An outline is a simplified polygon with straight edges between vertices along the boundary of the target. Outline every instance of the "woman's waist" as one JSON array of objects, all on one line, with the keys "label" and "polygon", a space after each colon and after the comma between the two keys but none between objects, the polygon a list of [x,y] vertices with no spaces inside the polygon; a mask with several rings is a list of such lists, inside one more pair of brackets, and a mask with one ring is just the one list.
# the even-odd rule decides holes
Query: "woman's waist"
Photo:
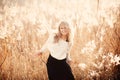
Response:
[{"label": "woman's waist", "polygon": [[67,54],[65,53],[50,53],[51,56],[56,59],[61,61],[62,60],[66,59]]},{"label": "woman's waist", "polygon": [[51,60],[56,61],[62,62],[66,61],[66,57],[58,57],[57,55],[57,57],[51,54],[50,53],[49,58],[51,58]]}]

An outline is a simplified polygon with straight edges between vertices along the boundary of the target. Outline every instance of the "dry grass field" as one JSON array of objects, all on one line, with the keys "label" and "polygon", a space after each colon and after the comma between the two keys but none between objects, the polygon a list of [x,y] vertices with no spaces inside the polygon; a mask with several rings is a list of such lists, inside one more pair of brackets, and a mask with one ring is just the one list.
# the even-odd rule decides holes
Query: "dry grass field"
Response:
[{"label": "dry grass field", "polygon": [[36,51],[40,49],[45,42],[51,32],[56,30],[61,20],[62,21],[67,21],[70,25],[74,36],[72,49],[70,51],[73,62],[70,66],[71,66],[73,73],[75,77],[75,80],[119,80],[120,78],[120,0],[0,0],[0,80],[48,80],[47,72],[46,67],[46,62],[49,54],[48,50],[46,50],[42,57],[34,57],[30,56],[33,55]]}]

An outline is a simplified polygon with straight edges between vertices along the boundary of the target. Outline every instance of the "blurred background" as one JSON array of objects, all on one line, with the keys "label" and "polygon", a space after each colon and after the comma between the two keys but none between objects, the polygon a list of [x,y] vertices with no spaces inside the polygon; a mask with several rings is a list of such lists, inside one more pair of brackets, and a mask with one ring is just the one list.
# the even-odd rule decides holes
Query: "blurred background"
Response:
[{"label": "blurred background", "polygon": [[45,64],[49,54],[50,53],[46,50],[41,59],[40,57],[37,58],[29,56],[33,54],[40,49],[45,42],[51,32],[56,30],[61,20],[62,21],[66,21],[70,24],[73,34],[74,38],[73,42],[73,46],[70,52],[71,53],[71,57],[74,63],[71,66],[73,73],[75,77],[75,80],[119,80],[120,78],[120,0],[0,0],[0,80],[48,80],[47,72],[46,68],[46,64]]}]

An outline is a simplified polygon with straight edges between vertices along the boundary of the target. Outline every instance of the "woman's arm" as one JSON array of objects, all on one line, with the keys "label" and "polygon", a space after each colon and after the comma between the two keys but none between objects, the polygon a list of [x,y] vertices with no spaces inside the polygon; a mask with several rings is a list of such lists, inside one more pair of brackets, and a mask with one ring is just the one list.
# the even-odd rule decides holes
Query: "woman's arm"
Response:
[{"label": "woman's arm", "polygon": [[69,43],[69,46],[67,56],[67,61],[71,61],[72,60],[71,57],[70,52],[72,47],[72,43]]},{"label": "woman's arm", "polygon": [[38,50],[35,54],[35,56],[39,56],[42,55],[42,52],[43,54],[47,47],[48,40],[47,40],[40,50]]},{"label": "woman's arm", "polygon": [[67,53],[67,63],[71,65],[72,61],[71,56],[70,58],[70,53]]},{"label": "woman's arm", "polygon": [[45,51],[48,47],[52,39],[52,35],[49,35],[49,37],[45,43],[40,50],[37,51],[36,55],[38,56],[45,52]]}]

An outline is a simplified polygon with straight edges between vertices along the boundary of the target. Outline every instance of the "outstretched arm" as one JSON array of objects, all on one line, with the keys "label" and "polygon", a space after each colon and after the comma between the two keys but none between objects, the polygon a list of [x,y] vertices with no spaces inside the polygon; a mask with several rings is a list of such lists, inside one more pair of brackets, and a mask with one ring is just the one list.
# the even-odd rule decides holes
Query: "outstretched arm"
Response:
[{"label": "outstretched arm", "polygon": [[48,45],[49,47],[52,40],[53,35],[51,34],[50,33],[49,37],[45,43],[40,50],[39,49],[35,55],[38,56],[45,52],[46,49],[48,49]]},{"label": "outstretched arm", "polygon": [[45,49],[46,50],[48,42],[48,40],[47,40],[40,50],[38,50],[35,54],[35,56],[39,56],[43,54],[41,53],[44,53]]}]

